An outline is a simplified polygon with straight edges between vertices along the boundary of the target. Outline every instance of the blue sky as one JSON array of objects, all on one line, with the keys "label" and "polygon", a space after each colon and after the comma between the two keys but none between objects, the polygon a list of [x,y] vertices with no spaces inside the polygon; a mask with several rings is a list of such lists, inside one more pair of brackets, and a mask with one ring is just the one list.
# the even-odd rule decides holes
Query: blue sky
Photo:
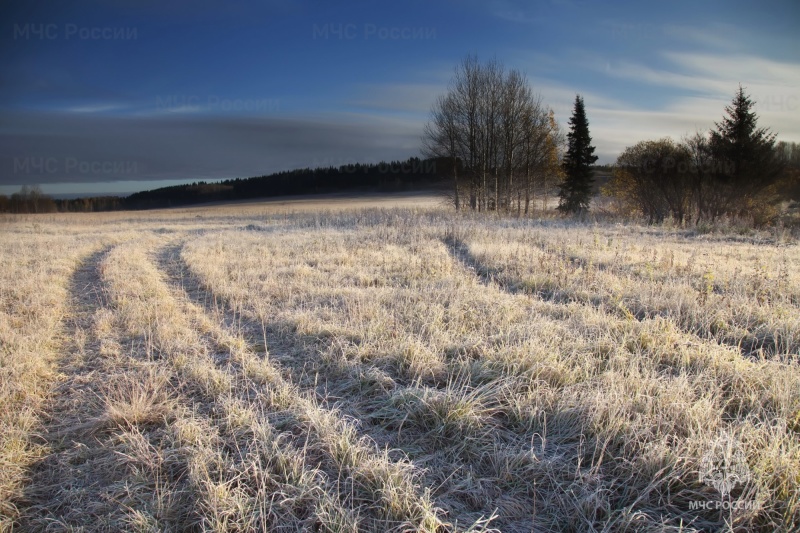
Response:
[{"label": "blue sky", "polygon": [[323,2],[299,0],[161,2],[152,0],[128,0],[39,2],[11,0],[0,7],[0,193],[12,193],[24,184],[37,184],[50,194],[127,192],[187,181],[258,175],[288,169],[407,158],[419,154],[421,134],[434,98],[445,91],[455,66],[467,53],[502,61],[506,67],[522,70],[565,128],[576,92],[584,96],[593,139],[601,162],[612,163],[623,148],[640,140],[682,135],[714,127],[740,82],[756,101],[761,125],[771,127],[782,140],[800,142],[800,4],[796,0],[755,2],[724,1],[660,2],[465,0]]}]

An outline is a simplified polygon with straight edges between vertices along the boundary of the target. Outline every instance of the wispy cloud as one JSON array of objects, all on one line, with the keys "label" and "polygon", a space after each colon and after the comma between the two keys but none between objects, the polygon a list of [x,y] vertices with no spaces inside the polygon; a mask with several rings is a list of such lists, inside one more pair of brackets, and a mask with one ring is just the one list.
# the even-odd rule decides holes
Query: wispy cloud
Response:
[{"label": "wispy cloud", "polygon": [[626,61],[614,64],[610,69],[596,68],[598,72],[635,83],[655,85],[664,88],[672,88],[691,93],[703,93],[717,95],[731,93],[740,83],[753,91],[761,94],[780,93],[790,94],[800,92],[800,63],[782,62],[752,55],[746,55],[714,53],[694,53],[665,51],[660,54],[670,63],[671,68],[655,68],[644,64]]},{"label": "wispy cloud", "polygon": [[719,81],[729,83],[736,79],[757,86],[781,87],[792,88],[800,91],[800,62],[782,62],[754,55],[740,54],[665,52],[664,56],[678,67],[682,68],[705,81]]},{"label": "wispy cloud", "polygon": [[688,114],[697,119],[718,120],[722,113],[723,106],[729,103],[740,83],[757,103],[757,110],[763,123],[773,128],[793,140],[800,139],[800,63],[782,62],[752,55],[711,53],[663,52],[663,56],[669,61],[671,68],[660,69],[637,63],[625,63],[616,65],[609,70],[597,69],[604,74],[633,83],[653,86],[662,89],[667,89],[675,94],[665,111],[672,113]]},{"label": "wispy cloud", "polygon": [[[699,130],[708,130],[721,119],[740,83],[755,101],[760,125],[770,127],[783,140],[800,141],[800,61],[774,58],[742,44],[757,38],[749,32],[726,24],[714,24],[704,29],[687,26],[662,26],[659,31],[666,41],[659,41],[658,48],[644,53],[627,53],[619,57],[603,57],[599,52],[587,51],[571,61],[572,67],[587,70],[604,82],[595,84],[594,90],[586,95],[587,111],[599,153],[607,160],[613,160],[621,149],[641,140],[669,136],[675,138]],[[567,83],[563,88],[556,82],[549,84],[545,93],[557,109],[565,109],[563,92],[581,92],[580,87]],[[636,102],[631,102],[610,96],[614,87],[622,87],[625,94],[636,94]]]},{"label": "wispy cloud", "polygon": [[129,109],[129,105],[105,103],[95,103],[93,104],[89,104],[70,106],[66,106],[65,111],[72,113],[86,114],[103,113],[119,111],[123,111]]},{"label": "wispy cloud", "polygon": [[735,51],[745,49],[744,43],[751,42],[753,37],[749,31],[729,24],[716,22],[701,27],[667,24],[662,26],[663,33],[668,37],[679,43],[728,51]]}]

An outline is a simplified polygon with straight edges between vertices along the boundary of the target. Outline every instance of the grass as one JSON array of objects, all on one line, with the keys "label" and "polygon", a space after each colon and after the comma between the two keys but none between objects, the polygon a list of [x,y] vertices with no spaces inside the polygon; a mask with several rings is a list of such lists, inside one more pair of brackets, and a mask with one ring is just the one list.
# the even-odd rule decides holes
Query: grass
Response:
[{"label": "grass", "polygon": [[80,260],[91,252],[92,241],[75,235],[67,242],[61,237],[43,234],[24,227],[16,232],[3,232],[0,236],[0,247],[3,267],[0,271],[0,406],[0,530],[10,529],[13,518],[19,512],[13,498],[22,488],[26,470],[47,452],[38,436],[39,428],[39,417],[58,378],[58,349],[63,332],[62,322],[68,311],[70,274],[80,266]]},{"label": "grass", "polygon": [[[337,207],[328,211],[251,204],[147,213],[5,218],[3,251],[0,398],[4,405],[0,443],[0,528],[105,530],[538,531],[794,531],[800,528],[800,276],[792,266],[800,262],[798,244],[768,233],[695,232],[681,229],[457,215],[435,209]],[[711,478],[735,469],[741,477],[722,494]]]}]

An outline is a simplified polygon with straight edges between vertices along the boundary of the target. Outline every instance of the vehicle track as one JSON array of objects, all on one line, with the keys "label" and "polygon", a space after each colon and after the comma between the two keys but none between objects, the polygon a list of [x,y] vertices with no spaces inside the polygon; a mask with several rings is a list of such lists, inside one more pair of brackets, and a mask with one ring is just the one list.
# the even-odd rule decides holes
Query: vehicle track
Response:
[{"label": "vehicle track", "polygon": [[[485,264],[472,252],[467,242],[449,235],[443,239],[453,257],[480,279],[483,284],[493,283],[510,294],[524,294],[538,297],[542,301],[560,305],[575,303],[594,308],[612,317],[643,322],[657,320],[669,320],[683,333],[696,339],[700,342],[711,342],[737,349],[743,356],[751,358],[774,357],[777,353],[783,359],[796,357],[800,342],[791,332],[790,323],[784,320],[783,325],[773,331],[759,323],[765,319],[759,315],[771,312],[769,306],[754,314],[752,310],[743,310],[734,306],[731,316],[715,322],[705,315],[697,316],[690,313],[682,316],[671,309],[660,308],[644,297],[643,301],[600,293],[589,295],[583,292],[575,293],[562,286],[531,289],[520,279],[515,279],[500,268]],[[640,278],[639,293],[646,295],[650,292],[658,294],[660,289],[658,281],[653,281],[641,275],[637,269],[644,268],[628,261],[618,264],[591,261],[585,253],[571,253],[568,257],[565,253],[560,260],[568,271],[592,269],[604,275],[616,277],[635,276]],[[696,304],[691,299],[700,301],[709,296],[704,290],[713,292],[710,285],[699,292],[690,295],[689,307]],[[547,246],[540,244],[537,248],[550,250]],[[796,302],[788,305],[796,308]]]},{"label": "vehicle track", "polygon": [[[430,501],[414,484],[415,473],[408,462],[391,460],[387,452],[381,452],[373,440],[360,435],[352,423],[341,416],[335,406],[331,409],[306,389],[297,387],[292,380],[292,373],[279,363],[290,361],[299,347],[278,336],[273,325],[266,327],[266,340],[263,329],[255,333],[258,342],[246,333],[254,328],[241,309],[233,309],[202,288],[197,279],[191,275],[180,257],[181,244],[170,244],[152,255],[153,261],[173,296],[197,326],[206,331],[217,352],[224,350],[230,352],[224,369],[235,379],[234,396],[261,412],[267,423],[291,435],[290,439],[302,453],[309,468],[322,470],[327,476],[327,490],[339,493],[339,503],[351,507],[345,512],[352,515],[361,514],[361,526],[370,530],[391,529],[411,526],[428,530],[444,527]],[[253,350],[253,345],[259,342],[265,344],[263,352]]]},{"label": "vehicle track", "polygon": [[114,329],[105,286],[101,278],[102,263],[113,247],[106,246],[92,254],[79,265],[69,282],[69,315],[65,318],[60,369],[63,379],[56,388],[48,409],[42,438],[50,453],[31,469],[30,482],[26,487],[20,524],[24,531],[50,531],[54,528],[85,528],[89,530],[112,529],[131,519],[126,502],[138,501],[141,511],[150,512],[158,504],[153,494],[145,494],[153,487],[168,488],[177,496],[160,509],[161,519],[153,519],[163,527],[182,521],[181,510],[186,504],[182,495],[186,491],[180,473],[186,468],[180,456],[172,456],[161,468],[140,470],[138,480],[132,483],[130,465],[119,456],[130,451],[131,436],[153,443],[163,437],[159,427],[139,428],[122,424],[109,413],[109,383],[122,381],[130,372],[134,375],[143,370],[139,362],[125,355],[117,333]]},{"label": "vehicle track", "polygon": [[[530,456],[530,435],[516,435],[488,417],[469,421],[478,425],[467,428],[446,421],[446,410],[460,408],[461,401],[495,403],[499,396],[512,392],[505,384],[492,391],[459,379],[464,361],[453,360],[450,377],[429,387],[416,380],[405,383],[398,374],[388,375],[368,361],[349,361],[342,367],[321,357],[320,352],[327,349],[335,337],[312,341],[294,333],[294,324],[270,324],[266,328],[270,357],[273,357],[272,345],[280,346],[277,359],[284,364],[282,374],[287,375],[305,392],[310,393],[327,407],[332,407],[361,422],[356,428],[359,434],[390,448],[403,450],[426,474],[425,485],[435,488],[432,494],[438,503],[461,520],[476,522],[489,516],[498,508],[504,508],[505,525],[510,531],[530,529],[530,510],[533,506],[532,494],[522,497],[531,500],[531,508],[508,507],[495,480],[472,469],[470,464],[476,460],[474,449],[480,448],[497,450],[500,457],[524,463]],[[227,323],[250,333],[252,339],[258,339],[262,329],[255,318],[256,312],[251,304],[233,304],[211,287],[205,287],[181,257],[181,246],[175,246],[161,257],[166,270],[172,270],[173,284],[185,283],[197,304],[204,304],[209,315],[227,314]],[[379,382],[381,376],[389,378],[390,386],[382,389]],[[492,497],[475,497],[476,490],[485,494],[494,491]],[[442,467],[442,461],[450,462],[450,467]],[[251,294],[251,299],[260,298],[259,294]],[[498,459],[497,465],[506,460]]]}]

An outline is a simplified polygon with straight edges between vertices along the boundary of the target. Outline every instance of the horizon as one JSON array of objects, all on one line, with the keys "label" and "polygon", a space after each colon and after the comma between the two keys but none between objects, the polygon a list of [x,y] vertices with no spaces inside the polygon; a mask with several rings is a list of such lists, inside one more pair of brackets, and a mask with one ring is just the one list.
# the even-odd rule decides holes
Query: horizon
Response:
[{"label": "horizon", "polygon": [[500,60],[508,69],[521,69],[565,131],[575,94],[583,95],[599,164],[611,164],[625,147],[646,140],[684,135],[713,128],[741,84],[756,103],[759,125],[777,133],[779,141],[800,142],[800,62],[796,58],[799,5],[777,0],[756,7],[744,2],[677,3],[658,7],[623,1],[600,5],[580,0],[463,2],[408,3],[402,6],[357,2],[333,5],[310,1],[273,0],[257,3],[238,1],[217,10],[211,2],[162,4],[151,2],[67,2],[54,6],[38,2],[7,2],[3,7],[0,55],[6,68],[0,76],[0,170],[0,194],[11,194],[24,185],[39,185],[47,195],[127,194],[176,184],[264,175],[287,170],[406,159],[420,155],[422,131],[436,96],[445,92],[456,65],[468,54]]}]

